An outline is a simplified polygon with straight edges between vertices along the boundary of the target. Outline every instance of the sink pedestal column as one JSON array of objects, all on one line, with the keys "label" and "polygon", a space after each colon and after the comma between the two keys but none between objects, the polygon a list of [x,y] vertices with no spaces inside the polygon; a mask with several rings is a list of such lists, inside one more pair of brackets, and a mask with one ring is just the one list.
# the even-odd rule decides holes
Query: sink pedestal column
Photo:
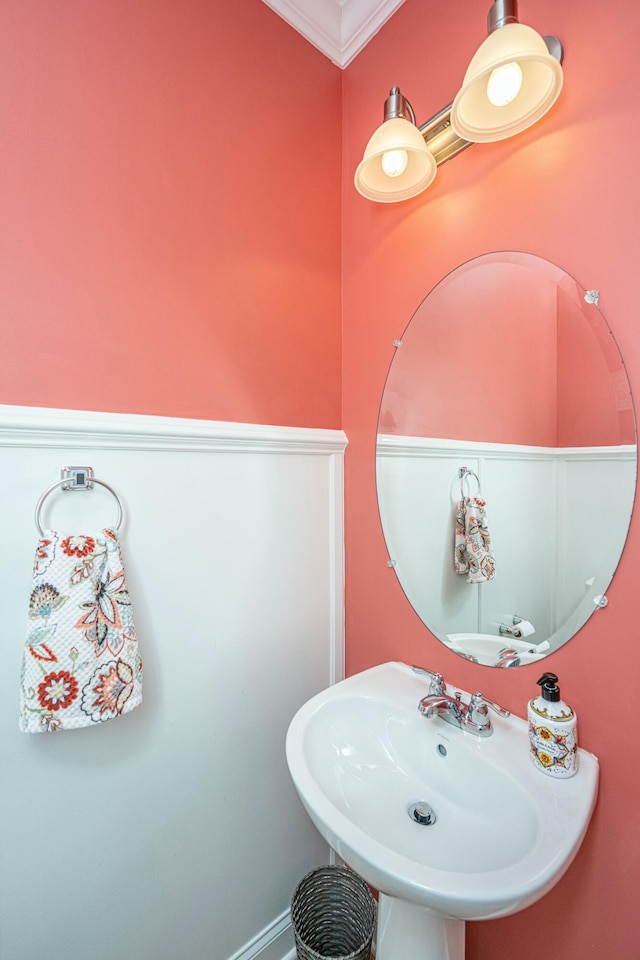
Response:
[{"label": "sink pedestal column", "polygon": [[379,893],[376,960],[442,960],[464,960],[465,921],[448,918],[426,907],[421,906]]}]

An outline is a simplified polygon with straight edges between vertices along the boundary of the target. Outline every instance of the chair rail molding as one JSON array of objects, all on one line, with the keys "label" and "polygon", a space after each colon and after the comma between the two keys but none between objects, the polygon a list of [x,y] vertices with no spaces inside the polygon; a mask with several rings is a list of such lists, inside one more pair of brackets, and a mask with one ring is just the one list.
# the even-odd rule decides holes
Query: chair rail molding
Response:
[{"label": "chair rail molding", "polygon": [[193,452],[219,450],[295,453],[342,453],[348,443],[343,431],[319,428],[292,427],[116,413],[0,405],[0,446],[26,447],[37,446],[90,446],[105,449],[146,449]]}]

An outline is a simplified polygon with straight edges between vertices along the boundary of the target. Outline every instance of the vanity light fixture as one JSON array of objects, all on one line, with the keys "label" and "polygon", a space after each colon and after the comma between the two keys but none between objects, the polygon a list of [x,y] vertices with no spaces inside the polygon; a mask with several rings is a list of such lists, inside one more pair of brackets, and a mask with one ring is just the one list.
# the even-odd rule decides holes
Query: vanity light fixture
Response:
[{"label": "vanity light fixture", "polygon": [[380,202],[395,202],[413,197],[427,188],[435,178],[437,166],[476,142],[489,142],[508,138],[526,129],[542,117],[556,101],[562,88],[562,44],[556,37],[542,37],[532,28],[518,22],[516,0],[495,0],[488,14],[488,36],[470,61],[462,86],[452,102],[418,128],[412,106],[395,85],[385,103],[383,122],[370,139],[355,174],[355,188],[366,198]]}]

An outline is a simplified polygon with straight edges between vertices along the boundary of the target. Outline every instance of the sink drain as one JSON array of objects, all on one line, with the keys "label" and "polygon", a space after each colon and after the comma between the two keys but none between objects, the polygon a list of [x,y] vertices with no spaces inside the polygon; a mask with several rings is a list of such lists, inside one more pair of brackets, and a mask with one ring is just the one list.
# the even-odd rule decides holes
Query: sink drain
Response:
[{"label": "sink drain", "polygon": [[425,801],[417,801],[409,806],[408,813],[411,819],[422,825],[433,825],[436,821],[436,814],[432,807]]}]

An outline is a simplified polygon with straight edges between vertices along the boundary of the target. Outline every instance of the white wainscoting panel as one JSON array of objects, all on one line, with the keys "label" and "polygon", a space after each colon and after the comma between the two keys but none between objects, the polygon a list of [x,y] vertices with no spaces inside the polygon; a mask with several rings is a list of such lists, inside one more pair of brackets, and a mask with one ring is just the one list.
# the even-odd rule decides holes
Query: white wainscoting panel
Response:
[{"label": "white wainscoting panel", "polygon": [[[291,715],[308,697],[343,675],[343,458],[345,439],[341,432],[0,406],[0,466],[2,643],[0,681],[0,956],[5,960],[81,960],[233,960],[286,960],[293,948],[287,908],[298,879],[330,856],[298,800],[288,774],[283,748]],[[125,506],[122,549],[145,668],[143,706],[128,715],[91,729],[30,736],[18,731],[19,678],[36,533],[33,514],[37,498],[58,478],[61,465],[92,465],[96,476],[114,486]],[[43,508],[43,525],[71,533],[114,523],[116,510],[109,492],[99,487],[87,493],[52,493]]]}]

